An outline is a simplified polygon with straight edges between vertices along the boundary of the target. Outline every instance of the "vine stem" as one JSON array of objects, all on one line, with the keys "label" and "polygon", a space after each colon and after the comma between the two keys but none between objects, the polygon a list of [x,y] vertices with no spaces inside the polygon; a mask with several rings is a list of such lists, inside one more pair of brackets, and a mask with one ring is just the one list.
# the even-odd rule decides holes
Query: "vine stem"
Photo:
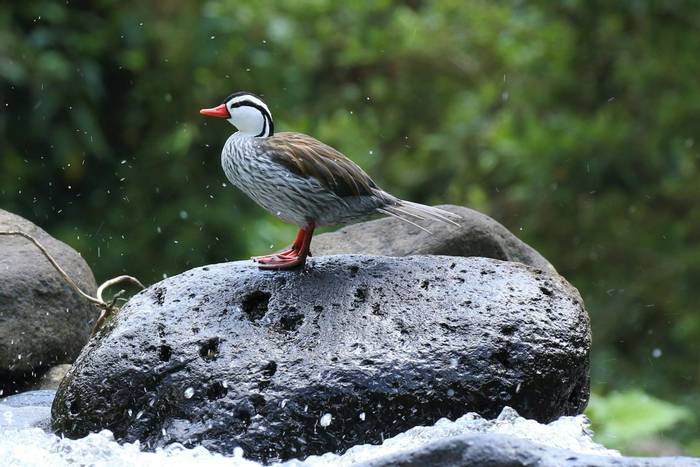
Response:
[{"label": "vine stem", "polygon": [[116,293],[110,303],[105,302],[103,298],[103,294],[106,289],[118,283],[130,283],[143,289],[145,288],[139,280],[131,276],[125,275],[120,276],[107,280],[99,286],[96,293],[96,298],[83,291],[55,260],[43,245],[35,238],[31,235],[21,231],[0,231],[0,235],[11,236],[20,236],[32,242],[41,252],[64,280],[82,297],[97,306],[102,310],[92,330],[92,336],[99,329],[107,317],[113,313],[117,298],[125,291],[122,290]]}]

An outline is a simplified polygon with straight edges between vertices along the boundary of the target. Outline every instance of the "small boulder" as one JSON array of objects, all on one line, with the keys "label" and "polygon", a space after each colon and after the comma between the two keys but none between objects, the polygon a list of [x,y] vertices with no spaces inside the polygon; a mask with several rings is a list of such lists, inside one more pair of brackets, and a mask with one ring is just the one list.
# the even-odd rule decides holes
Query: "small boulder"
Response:
[{"label": "small boulder", "polygon": [[[27,386],[51,366],[61,363],[69,363],[74,360],[89,337],[92,324],[98,314],[98,310],[71,289],[34,244],[21,236],[0,236],[0,391],[7,394]],[[0,209],[0,231],[20,231],[29,234],[39,241],[73,280],[87,293],[94,294],[96,290],[95,279],[89,267],[80,255],[68,245],[54,238],[28,220]]]},{"label": "small boulder", "polygon": [[9,396],[0,400],[0,432],[4,430],[28,428],[36,427],[48,431],[50,427],[51,406],[56,392],[55,390],[35,390]]},{"label": "small boulder", "polygon": [[395,256],[425,255],[476,256],[518,262],[552,272],[554,268],[542,255],[514,235],[504,226],[488,216],[477,211],[464,207],[452,205],[436,206],[459,215],[461,219],[456,220],[460,227],[436,221],[432,223],[417,221],[429,229],[431,234],[398,219],[389,217],[346,226],[334,232],[322,234],[312,238],[311,250],[314,255],[357,254]]},{"label": "small boulder", "polygon": [[357,467],[421,467],[425,466],[438,467],[468,466],[511,467],[663,467],[669,466],[680,467],[700,467],[700,459],[687,457],[664,457],[652,458],[612,456],[608,455],[582,454],[570,450],[547,446],[514,436],[494,433],[474,433],[436,441],[425,446],[357,464]]},{"label": "small boulder", "polygon": [[374,443],[417,425],[431,424],[442,417],[456,418],[471,410],[493,418],[508,404],[523,415],[543,421],[582,412],[589,395],[590,322],[578,292],[561,277],[519,264],[483,258],[346,256],[312,257],[306,269],[294,271],[261,271],[249,260],[201,267],[167,279],[134,296],[87,345],[59,387],[52,411],[54,429],[70,437],[80,437],[107,427],[121,441],[141,440],[150,449],[176,442],[229,454],[240,445],[247,457],[258,459],[284,459],[342,450],[357,444]]},{"label": "small boulder", "polygon": [[47,370],[41,377],[37,383],[33,385],[32,390],[56,390],[62,380],[70,369],[71,364],[59,364]]}]

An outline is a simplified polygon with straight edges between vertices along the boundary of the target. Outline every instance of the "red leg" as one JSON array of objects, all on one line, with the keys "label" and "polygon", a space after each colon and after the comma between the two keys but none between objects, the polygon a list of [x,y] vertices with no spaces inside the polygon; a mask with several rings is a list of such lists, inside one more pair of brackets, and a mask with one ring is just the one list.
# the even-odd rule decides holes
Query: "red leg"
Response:
[{"label": "red leg", "polygon": [[291,255],[297,252],[301,249],[307,234],[306,230],[304,228],[300,228],[294,241],[291,247],[281,252],[277,254],[285,256]]},{"label": "red leg", "polygon": [[309,225],[304,227],[300,230],[294,243],[290,249],[278,254],[254,258],[254,261],[259,262],[259,269],[274,270],[289,269],[304,265],[309,252],[310,244],[315,226],[312,222]]}]

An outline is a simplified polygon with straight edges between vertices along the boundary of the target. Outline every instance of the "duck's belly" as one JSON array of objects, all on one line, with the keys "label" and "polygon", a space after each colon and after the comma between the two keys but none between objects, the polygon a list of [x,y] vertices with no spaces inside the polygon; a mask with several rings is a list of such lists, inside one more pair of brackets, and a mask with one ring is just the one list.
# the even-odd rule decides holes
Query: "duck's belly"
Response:
[{"label": "duck's belly", "polygon": [[324,208],[335,203],[333,199],[316,190],[311,182],[288,172],[282,173],[274,169],[267,168],[262,171],[252,174],[249,181],[241,183],[230,180],[252,199],[269,212],[286,222],[302,226],[306,225],[311,222],[321,225],[325,219],[320,215]]},{"label": "duck's belly", "polygon": [[285,222],[303,226],[313,222],[316,226],[352,223],[374,213],[377,206],[376,200],[369,197],[340,198],[312,178],[300,177],[263,156],[239,158],[222,157],[222,165],[227,178],[236,186],[262,207]]}]

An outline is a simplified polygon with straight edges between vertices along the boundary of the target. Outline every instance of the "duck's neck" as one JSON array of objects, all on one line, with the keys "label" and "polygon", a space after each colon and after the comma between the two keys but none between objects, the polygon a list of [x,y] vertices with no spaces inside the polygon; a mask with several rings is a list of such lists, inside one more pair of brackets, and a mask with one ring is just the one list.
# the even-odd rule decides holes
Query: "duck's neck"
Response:
[{"label": "duck's neck", "polygon": [[243,126],[242,128],[238,126],[238,131],[236,134],[244,135],[248,137],[255,137],[259,138],[264,137],[271,137],[274,133],[274,125],[271,119],[264,115],[257,125],[250,125],[250,127]]}]

